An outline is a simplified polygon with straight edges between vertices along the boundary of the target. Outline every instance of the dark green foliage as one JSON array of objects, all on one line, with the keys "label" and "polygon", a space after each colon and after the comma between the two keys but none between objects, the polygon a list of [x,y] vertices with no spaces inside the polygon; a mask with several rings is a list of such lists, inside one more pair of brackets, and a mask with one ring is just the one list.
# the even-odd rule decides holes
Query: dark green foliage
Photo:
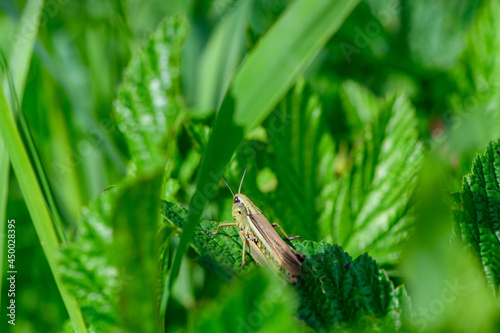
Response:
[{"label": "dark green foliage", "polygon": [[299,317],[307,322],[311,327],[327,329],[351,327],[347,324],[363,322],[362,329],[382,327],[393,330],[400,328],[402,321],[400,316],[408,300],[403,287],[394,288],[393,284],[385,273],[379,270],[377,263],[365,253],[353,260],[350,255],[339,246],[321,242],[304,241],[295,243],[296,249],[306,254],[307,258],[303,265],[303,274],[300,278],[297,289],[300,297]]},{"label": "dark green foliage", "polygon": [[462,191],[454,195],[458,207],[455,213],[457,224],[457,232],[467,247],[480,261],[487,281],[494,294],[498,299],[498,289],[500,282],[500,178],[500,140],[489,144],[484,154],[477,156],[474,161],[471,173],[463,178],[462,185]]},{"label": "dark green foliage", "polygon": [[351,154],[341,150],[337,156],[335,164],[337,176],[329,178],[332,183],[321,192],[322,214],[319,221],[324,237],[337,241],[352,253],[358,255],[367,251],[379,261],[385,263],[395,262],[399,256],[397,248],[399,244],[407,239],[413,220],[409,210],[415,185],[416,174],[421,166],[423,155],[416,128],[414,111],[406,96],[396,95],[380,100],[358,84],[348,81],[343,84],[341,94],[343,106],[350,116],[350,123],[362,129],[361,133],[356,136]]}]

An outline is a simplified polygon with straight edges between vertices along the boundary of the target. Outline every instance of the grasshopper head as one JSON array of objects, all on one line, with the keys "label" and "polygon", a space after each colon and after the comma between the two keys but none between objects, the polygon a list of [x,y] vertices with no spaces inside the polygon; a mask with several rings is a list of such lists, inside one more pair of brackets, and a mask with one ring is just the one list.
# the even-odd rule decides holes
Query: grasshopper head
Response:
[{"label": "grasshopper head", "polygon": [[235,221],[239,221],[243,217],[250,215],[257,215],[262,213],[253,203],[246,195],[239,193],[234,196],[233,203],[232,214]]},{"label": "grasshopper head", "polygon": [[246,216],[249,214],[248,207],[246,203],[250,202],[250,201],[246,195],[242,194],[238,194],[234,196],[233,202],[232,213],[233,217],[236,221],[240,219],[242,216]]},{"label": "grasshopper head", "polygon": [[233,201],[232,214],[235,221],[240,221],[241,218],[247,216],[251,214],[260,214],[261,212],[251,201],[246,195],[239,193],[241,192],[241,188],[247,169],[245,168],[238,192],[235,196],[231,189],[222,177],[221,178],[233,195]]}]

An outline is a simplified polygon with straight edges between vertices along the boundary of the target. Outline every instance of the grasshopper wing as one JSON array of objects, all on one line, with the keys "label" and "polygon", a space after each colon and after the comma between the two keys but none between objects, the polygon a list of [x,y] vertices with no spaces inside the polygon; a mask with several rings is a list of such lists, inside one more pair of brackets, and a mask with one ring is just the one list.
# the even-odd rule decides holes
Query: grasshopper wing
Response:
[{"label": "grasshopper wing", "polygon": [[254,233],[258,233],[263,240],[266,248],[274,258],[279,261],[283,268],[293,276],[297,276],[302,273],[301,264],[301,260],[300,262],[297,254],[296,256],[297,251],[293,251],[290,247],[278,234],[263,214],[256,215],[251,215],[253,230],[254,228]]}]

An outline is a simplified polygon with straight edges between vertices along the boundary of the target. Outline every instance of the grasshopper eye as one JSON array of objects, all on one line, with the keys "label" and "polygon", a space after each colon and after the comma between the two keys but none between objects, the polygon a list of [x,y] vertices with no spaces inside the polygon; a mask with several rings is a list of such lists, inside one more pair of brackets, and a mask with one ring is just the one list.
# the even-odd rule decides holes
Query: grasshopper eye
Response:
[{"label": "grasshopper eye", "polygon": [[233,202],[233,204],[240,203],[240,201],[238,197],[236,196],[235,195]]}]

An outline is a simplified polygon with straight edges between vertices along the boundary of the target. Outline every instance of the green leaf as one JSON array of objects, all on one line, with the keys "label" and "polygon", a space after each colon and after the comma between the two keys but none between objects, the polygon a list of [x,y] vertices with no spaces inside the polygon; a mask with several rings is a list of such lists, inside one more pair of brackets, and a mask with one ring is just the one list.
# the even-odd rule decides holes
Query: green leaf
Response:
[{"label": "green leaf", "polygon": [[345,113],[350,125],[355,129],[361,129],[364,125],[369,124],[374,122],[377,116],[379,108],[379,102],[372,92],[367,89],[362,88],[356,81],[348,80],[343,82],[341,86],[340,96]]},{"label": "green leaf", "polygon": [[362,329],[374,329],[382,327],[386,330],[395,330],[401,327],[402,323],[401,313],[409,302],[403,287],[395,288],[385,272],[379,270],[377,263],[368,255],[364,254],[354,259],[338,245],[331,245],[325,242],[304,241],[295,243],[295,249],[307,255],[306,260],[303,264],[303,273],[298,282],[298,291],[300,296],[299,317],[305,321],[312,327],[332,330],[344,327],[348,324],[363,322]]},{"label": "green leaf", "polygon": [[236,74],[226,95],[212,129],[212,133],[200,167],[196,191],[191,200],[189,211],[189,222],[185,229],[175,257],[169,282],[170,290],[178,274],[182,257],[188,244],[192,239],[195,227],[206,203],[213,195],[213,189],[223,169],[242,140],[244,135],[256,126],[263,120],[291,86],[299,74],[304,70],[342,23],[359,1],[300,0],[293,3],[262,38]]},{"label": "green leaf", "polygon": [[[173,170],[177,151],[176,138],[180,130],[182,115],[183,102],[181,88],[180,64],[183,44],[188,33],[187,19],[183,16],[176,16],[165,21],[148,37],[144,45],[132,58],[124,74],[124,81],[120,86],[115,104],[115,112],[119,128],[123,133],[132,158],[131,175],[137,170],[147,170],[153,165],[164,163],[164,155],[169,156],[169,162],[162,182],[165,183],[164,197],[172,197],[177,190],[179,184],[169,178]],[[166,300],[163,296],[161,314],[163,317]]]},{"label": "green leaf", "polygon": [[498,44],[500,41],[500,2],[496,0],[492,1],[486,1],[479,10],[466,36],[466,48],[460,62],[453,72],[457,84],[460,89],[460,93],[469,95],[474,94],[478,94],[482,95],[492,92],[498,92],[499,85],[498,78],[498,74],[500,70],[500,58]]},{"label": "green leaf", "polygon": [[477,156],[473,163],[471,173],[464,177],[462,184],[462,189],[455,197],[457,205],[455,212],[455,218],[457,222],[457,232],[470,252],[480,260],[485,277],[496,298],[500,297],[498,290],[500,279],[500,176],[500,141],[490,143],[483,154]]},{"label": "green leaf", "polygon": [[141,49],[134,54],[124,74],[124,79],[118,90],[118,96],[115,102],[115,113],[119,128],[123,133],[135,167],[139,169],[147,167],[151,161],[165,154],[161,148],[165,148],[167,143],[167,137],[175,137],[180,119],[183,105],[180,82],[180,63],[182,46],[188,33],[187,21],[182,15],[168,19],[164,22],[149,36]]},{"label": "green leaf", "polygon": [[412,225],[413,218],[408,211],[415,186],[416,174],[422,164],[422,150],[419,142],[414,109],[405,96],[396,95],[374,103],[374,96],[366,98],[369,92],[360,86],[355,87],[352,82],[343,87],[344,91],[362,90],[355,94],[351,93],[343,98],[343,108],[359,114],[359,119],[364,119],[362,132],[355,142],[349,157],[339,154],[337,160],[348,159],[340,164],[345,165],[340,171],[340,178],[332,180],[333,184],[323,191],[321,197],[325,208],[319,222],[324,236],[343,245],[354,256],[367,251],[381,263],[395,262],[399,255],[397,246],[407,239],[409,229]]},{"label": "green leaf", "polygon": [[[337,245],[331,245],[324,242],[302,241],[293,241],[293,246],[307,256],[303,266],[303,273],[299,278],[296,287],[299,299],[298,316],[310,326],[317,329],[346,328],[348,324],[357,323],[364,328],[370,327],[374,329],[383,327],[387,330],[401,328],[403,312],[410,304],[404,288],[395,288],[386,274],[379,270],[377,263],[365,253],[354,260]],[[192,244],[198,254],[197,261],[224,279],[236,276],[243,277],[254,272],[256,268],[253,263],[241,270],[241,254],[242,244],[235,227],[228,227],[223,229],[224,234],[212,235],[204,231],[205,227],[211,231],[216,230],[218,223],[202,219],[196,228]],[[165,221],[180,227],[187,223],[187,212],[172,203],[164,202],[162,208]],[[244,300],[239,306],[233,305],[232,301],[223,301],[224,305],[212,305],[207,312],[211,314],[203,317],[203,323],[198,327],[213,327],[226,324],[212,321],[207,317],[222,313],[228,308],[238,309],[248,301]],[[240,281],[236,281],[236,288],[251,288],[252,283],[241,286]],[[241,299],[242,295],[233,292],[231,298]],[[260,294],[265,287],[256,288],[254,293]],[[247,253],[247,261],[251,261],[251,257]],[[259,295],[251,299],[259,299]],[[230,321],[229,326],[233,325]]]}]

